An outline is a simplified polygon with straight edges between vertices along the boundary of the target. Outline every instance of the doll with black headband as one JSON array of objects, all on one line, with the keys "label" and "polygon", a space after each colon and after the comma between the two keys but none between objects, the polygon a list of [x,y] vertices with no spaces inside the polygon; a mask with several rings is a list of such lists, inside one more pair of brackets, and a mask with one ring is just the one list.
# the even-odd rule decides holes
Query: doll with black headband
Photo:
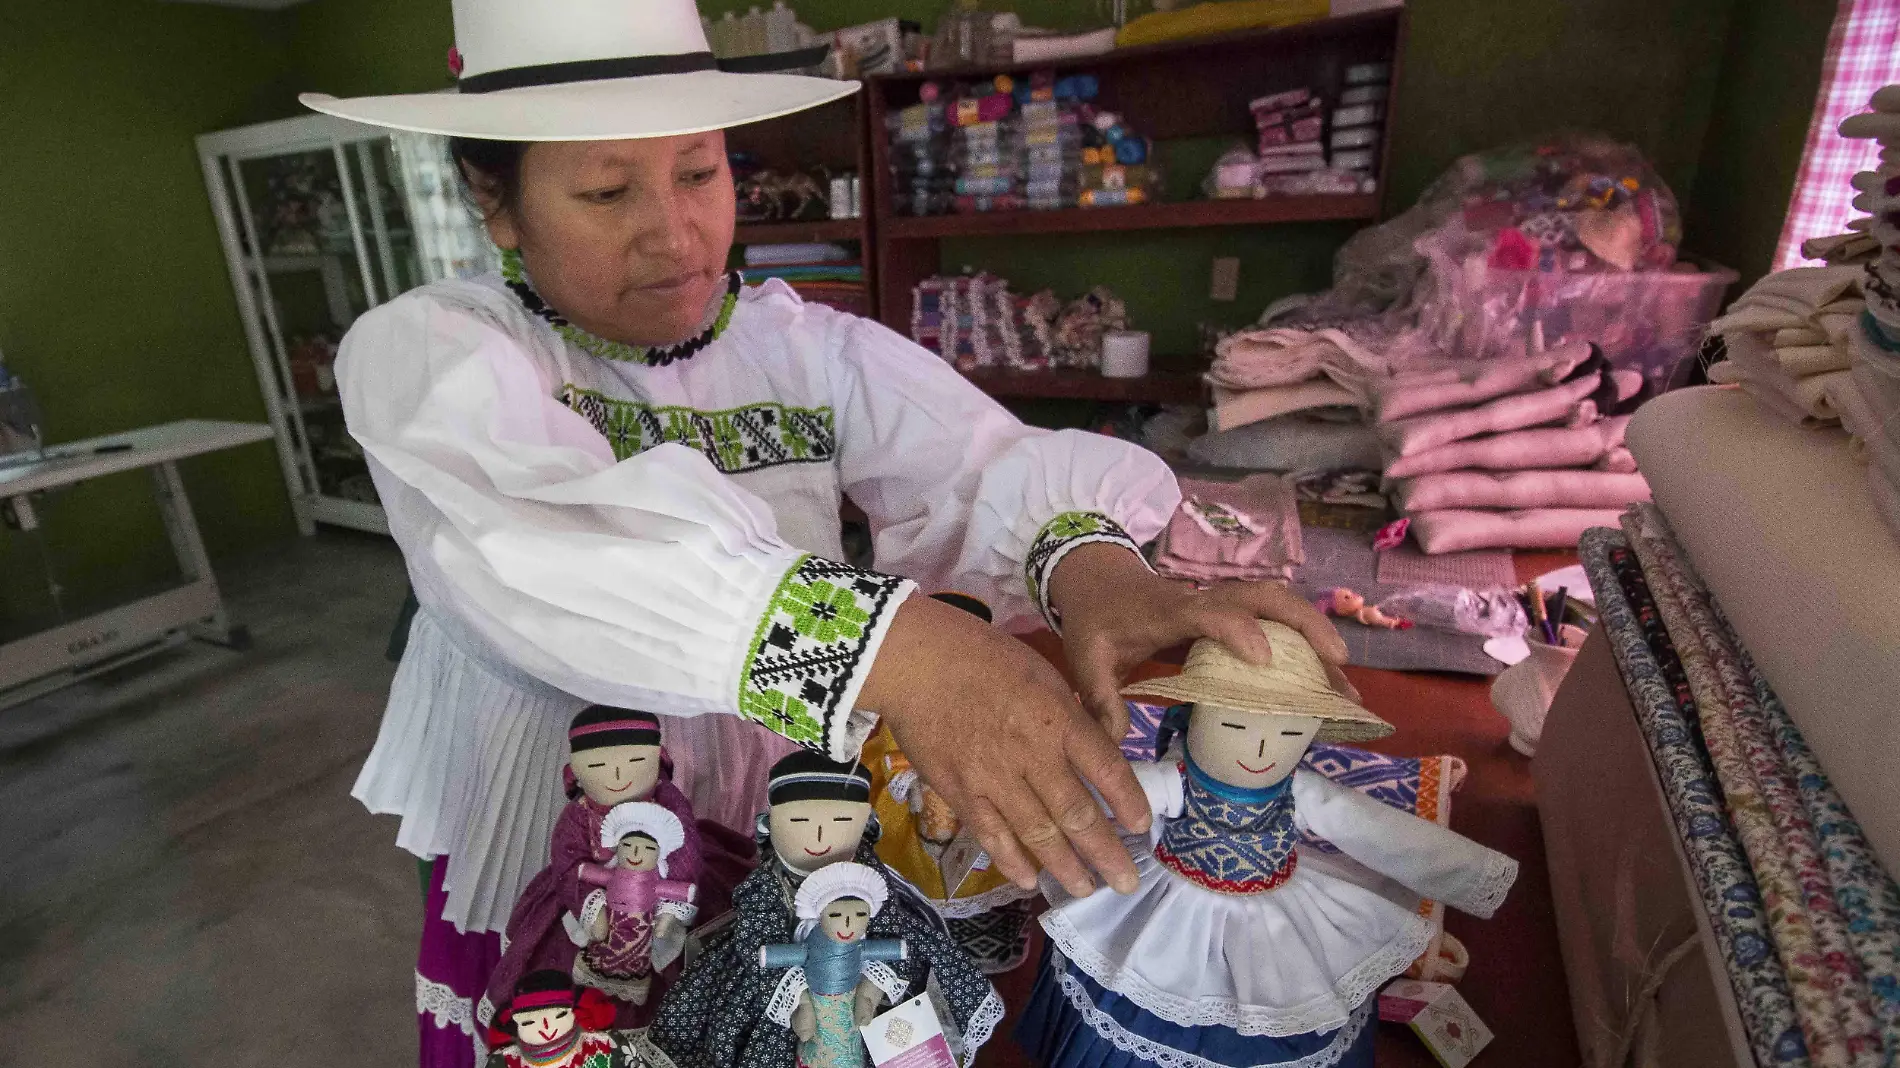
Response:
[{"label": "doll with black headband", "polygon": [[797,942],[797,896],[808,879],[832,865],[849,860],[885,878],[891,894],[861,937],[903,940],[906,956],[886,964],[902,988],[883,992],[895,1003],[930,988],[938,995],[938,1013],[966,1066],[1003,1016],[1002,999],[953,939],[934,909],[878,859],[874,847],[878,832],[872,817],[870,772],[859,763],[841,764],[804,751],[782,759],[772,769],[768,794],[770,809],[760,819],[760,834],[769,848],[757,869],[733,891],[732,922],[706,941],[705,949],[663,997],[642,1052],[660,1068],[792,1068],[799,1063],[799,1037],[788,1024],[798,991],[785,988],[785,972],[762,965],[763,947]]},{"label": "doll with black headband", "polygon": [[488,985],[488,1001],[500,1005],[523,975],[538,969],[557,969],[612,996],[620,1010],[615,1025],[622,1028],[645,1026],[657,998],[648,995],[652,984],[623,975],[602,975],[579,950],[599,944],[590,928],[599,908],[588,903],[601,888],[584,877],[589,866],[604,868],[615,863],[619,840],[607,841],[602,836],[611,813],[630,802],[645,802],[673,816],[680,839],[666,854],[667,879],[698,885],[698,906],[673,903],[655,913],[651,933],[652,953],[659,962],[651,982],[663,986],[670,974],[660,969],[678,956],[688,927],[702,914],[706,919],[725,911],[730,887],[749,861],[750,845],[722,829],[696,820],[689,802],[671,780],[670,767],[660,743],[659,721],[649,713],[596,705],[577,713],[569,728],[570,761],[564,775],[570,799],[557,820],[550,839],[550,862],[519,897],[508,924],[508,946]]},{"label": "doll with black headband", "polygon": [[626,1039],[609,1032],[616,1010],[598,991],[577,988],[561,971],[543,970],[525,975],[510,998],[502,1003],[490,1028],[491,1053],[486,1068],[642,1068],[642,1060]]}]

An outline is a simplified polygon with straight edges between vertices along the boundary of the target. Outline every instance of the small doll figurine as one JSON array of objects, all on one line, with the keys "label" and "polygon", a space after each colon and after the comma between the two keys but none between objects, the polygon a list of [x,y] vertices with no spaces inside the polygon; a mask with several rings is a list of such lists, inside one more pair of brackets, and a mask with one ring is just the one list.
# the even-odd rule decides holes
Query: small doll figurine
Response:
[{"label": "small doll figurine", "polygon": [[1348,588],[1341,587],[1333,590],[1318,602],[1318,606],[1329,615],[1353,619],[1366,626],[1388,629],[1406,630],[1412,628],[1413,624],[1411,620],[1387,615],[1378,608],[1367,603],[1363,596]]},{"label": "small doll figurine", "polygon": [[865,1049],[858,1029],[875,1017],[879,1001],[890,990],[902,991],[906,985],[882,962],[905,960],[907,947],[901,939],[867,938],[872,918],[884,907],[889,891],[884,876],[870,867],[847,861],[828,865],[806,880],[795,895],[795,910],[799,923],[796,943],[761,946],[760,965],[767,969],[789,968],[772,1003],[775,1008],[794,1001],[796,1006],[782,1023],[798,1037],[797,1063],[802,1068],[863,1068]]},{"label": "small doll figurine", "polygon": [[779,761],[771,770],[768,791],[769,811],[760,818],[760,835],[770,851],[757,869],[733,891],[733,920],[707,939],[703,951],[663,996],[640,1051],[656,1068],[793,1068],[800,1064],[800,1037],[788,1028],[797,999],[786,977],[762,964],[764,947],[799,942],[797,906],[803,887],[828,875],[830,868],[854,862],[885,880],[890,895],[857,937],[903,940],[905,956],[864,970],[876,980],[885,968],[896,980],[880,990],[895,1005],[928,989],[937,997],[946,1033],[958,1036],[960,1063],[967,1065],[1003,1015],[1000,997],[948,933],[936,910],[889,872],[874,850],[878,832],[871,818],[872,773],[859,763],[836,763],[815,752],[799,751]]},{"label": "small doll figurine", "polygon": [[575,980],[637,1006],[646,1004],[653,972],[676,960],[684,943],[685,929],[693,918],[694,884],[666,878],[669,859],[684,843],[684,831],[678,817],[664,807],[648,802],[629,802],[613,808],[602,822],[601,847],[614,849],[614,858],[606,866],[583,862],[579,879],[596,889],[585,898],[576,926],[586,941],[572,968]]},{"label": "small doll figurine", "polygon": [[[1249,665],[1212,640],[1197,641],[1180,676],[1141,683],[1129,690],[1191,703],[1169,710],[1163,734],[1185,729],[1185,746],[1162,761],[1135,766],[1157,818],[1150,833],[1124,838],[1136,862],[1140,887],[1128,896],[1104,891],[1074,899],[1046,878],[1048,954],[1017,1033],[1030,1054],[1048,1068],[1127,1062],[1128,1049],[1153,1062],[1219,1068],[1301,1064],[1370,1068],[1373,1062],[1372,996],[1386,981],[1402,973],[1434,937],[1435,925],[1418,910],[1426,896],[1481,918],[1492,916],[1516,877],[1516,862],[1440,826],[1382,803],[1298,766],[1310,743],[1365,740],[1391,734],[1391,725],[1331,689],[1317,655],[1293,628],[1262,621],[1274,654],[1267,667]],[[1297,848],[1304,832],[1328,841],[1340,854]]]},{"label": "small doll figurine", "polygon": [[[714,824],[694,820],[691,804],[671,780],[671,765],[661,747],[659,720],[649,713],[594,705],[576,714],[569,731],[570,763],[565,775],[569,801],[557,820],[551,836],[549,865],[531,881],[514,906],[507,929],[507,947],[489,982],[486,1001],[497,1006],[510,997],[522,976],[540,969],[558,969],[585,985],[600,980],[619,1008],[618,1029],[644,1026],[657,999],[650,991],[643,1003],[618,996],[626,991],[588,965],[579,948],[590,944],[586,903],[600,888],[582,878],[586,866],[608,867],[618,861],[619,836],[606,836],[605,825],[611,811],[632,801],[650,802],[672,814],[679,829],[679,842],[663,850],[667,879],[697,885],[700,918],[713,920],[729,907],[729,891],[749,866],[752,849],[741,837]],[[656,932],[668,946],[675,940],[669,924]],[[671,976],[660,974],[655,981],[663,983]]]},{"label": "small doll figurine", "polygon": [[604,1030],[612,1025],[615,1008],[595,990],[577,991],[566,975],[558,971],[545,970],[531,973],[522,980],[513,998],[504,1003],[491,1026],[487,1068],[643,1068],[638,1054],[622,1039]]}]

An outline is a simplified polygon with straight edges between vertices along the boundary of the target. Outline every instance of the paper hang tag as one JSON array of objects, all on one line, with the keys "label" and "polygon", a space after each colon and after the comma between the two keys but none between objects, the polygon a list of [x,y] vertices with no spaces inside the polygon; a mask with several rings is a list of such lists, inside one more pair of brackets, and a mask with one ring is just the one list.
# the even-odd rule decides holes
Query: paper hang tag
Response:
[{"label": "paper hang tag", "polygon": [[945,847],[939,863],[948,897],[956,897],[965,883],[973,874],[988,870],[991,859],[976,841],[967,827],[960,830],[954,839]]},{"label": "paper hang tag", "polygon": [[958,1068],[940,1021],[926,993],[906,1001],[878,1016],[860,1029],[873,1065],[877,1068]]}]

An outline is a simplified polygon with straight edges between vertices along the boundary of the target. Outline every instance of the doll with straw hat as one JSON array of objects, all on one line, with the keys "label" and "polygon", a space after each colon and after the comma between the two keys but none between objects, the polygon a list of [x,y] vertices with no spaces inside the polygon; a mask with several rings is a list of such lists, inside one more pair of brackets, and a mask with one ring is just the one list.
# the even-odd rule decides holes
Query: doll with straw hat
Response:
[{"label": "doll with straw hat", "polygon": [[[1043,886],[1053,908],[1041,920],[1050,940],[1042,972],[1016,1035],[1049,1068],[1126,1063],[1131,1050],[1142,1060],[1233,1068],[1280,1064],[1372,1065],[1372,997],[1383,983],[1403,972],[1434,935],[1434,926],[1417,909],[1426,896],[1484,918],[1495,912],[1516,876],[1516,862],[1444,828],[1366,797],[1299,765],[1310,743],[1370,741],[1393,733],[1391,724],[1334,690],[1318,657],[1296,630],[1262,620],[1273,653],[1270,666],[1251,665],[1210,639],[1196,642],[1180,676],[1143,682],[1126,691],[1174,699],[1157,746],[1164,759],[1135,768],[1157,818],[1150,832],[1125,839],[1141,878],[1136,893],[1073,897],[1051,882]],[[1340,855],[1298,850],[1303,831],[1337,845]]]}]

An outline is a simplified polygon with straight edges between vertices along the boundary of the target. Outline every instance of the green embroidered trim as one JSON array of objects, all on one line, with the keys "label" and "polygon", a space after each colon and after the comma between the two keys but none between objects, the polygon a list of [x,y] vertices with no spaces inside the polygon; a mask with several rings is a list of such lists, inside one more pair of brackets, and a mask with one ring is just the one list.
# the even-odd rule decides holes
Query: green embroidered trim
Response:
[{"label": "green embroidered trim", "polygon": [[843,760],[850,755],[832,751],[844,738],[843,725],[853,710],[842,706],[844,694],[865,663],[866,653],[881,621],[906,581],[808,555],[789,570],[773,594],[752,639],[740,678],[739,707],[740,714],[799,744]]},{"label": "green embroidered trim", "polygon": [[658,406],[617,398],[569,384],[564,386],[557,399],[585,418],[607,439],[617,460],[623,460],[666,442],[680,443],[701,452],[724,473],[732,474],[792,463],[828,463],[836,456],[835,416],[831,407],[801,408],[768,401],[714,412],[676,406]]},{"label": "green embroidered trim", "polygon": [[1047,601],[1047,588],[1050,576],[1065,555],[1080,545],[1098,542],[1120,544],[1139,555],[1139,547],[1120,525],[1104,513],[1089,511],[1069,511],[1058,514],[1043,525],[1034,539],[1025,559],[1024,572],[1030,597],[1052,629],[1060,631],[1060,616]]},{"label": "green embroidered trim", "polygon": [[676,345],[663,347],[635,346],[602,338],[571,323],[543,301],[527,279],[519,250],[505,248],[501,253],[501,274],[505,284],[529,311],[548,322],[559,336],[588,354],[602,359],[662,366],[691,357],[723,333],[729,324],[737,305],[742,279],[737,272],[729,273],[726,293],[712,322],[698,335]]}]

